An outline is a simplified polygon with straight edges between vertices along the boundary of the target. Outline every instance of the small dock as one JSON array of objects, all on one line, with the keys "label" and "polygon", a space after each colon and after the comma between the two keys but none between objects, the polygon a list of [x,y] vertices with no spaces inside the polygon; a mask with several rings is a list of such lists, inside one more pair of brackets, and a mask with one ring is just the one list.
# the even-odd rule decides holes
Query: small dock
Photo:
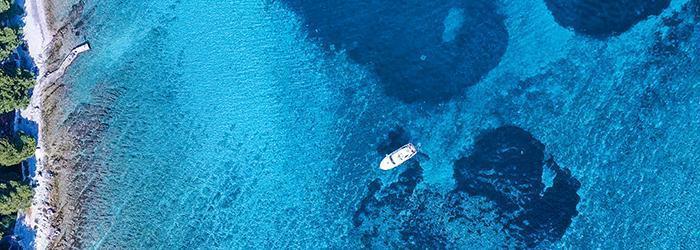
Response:
[{"label": "small dock", "polygon": [[49,82],[51,82],[56,79],[61,77],[65,72],[65,71],[81,53],[88,51],[91,49],[89,42],[85,42],[72,49],[70,53],[64,58],[60,65],[58,69],[54,71],[49,73],[46,77]]},{"label": "small dock", "polygon": [[58,70],[64,70],[76,59],[78,55],[82,53],[90,50],[91,48],[88,42],[84,42],[78,46],[73,49],[66,57],[61,64],[61,65]]}]

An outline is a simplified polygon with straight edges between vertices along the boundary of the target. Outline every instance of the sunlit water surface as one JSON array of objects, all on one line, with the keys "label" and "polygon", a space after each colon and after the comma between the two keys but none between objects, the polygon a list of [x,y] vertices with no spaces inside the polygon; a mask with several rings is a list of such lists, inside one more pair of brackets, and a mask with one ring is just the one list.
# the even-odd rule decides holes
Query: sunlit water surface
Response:
[{"label": "sunlit water surface", "polygon": [[[698,1],[625,1],[597,6],[605,9],[595,23],[574,8],[590,11],[578,1],[424,1],[356,3],[352,1],[163,1],[87,1],[84,33],[94,49],[75,62],[67,78],[73,108],[92,103],[109,104],[109,115],[101,121],[107,126],[97,146],[85,148],[79,154],[97,154],[91,192],[84,226],[79,232],[83,247],[132,248],[240,248],[441,247],[546,246],[612,247],[700,245],[694,218],[700,218],[700,180],[697,167],[700,162],[700,90]],[[389,173],[376,168],[385,153],[411,140],[422,152],[416,159]]]}]

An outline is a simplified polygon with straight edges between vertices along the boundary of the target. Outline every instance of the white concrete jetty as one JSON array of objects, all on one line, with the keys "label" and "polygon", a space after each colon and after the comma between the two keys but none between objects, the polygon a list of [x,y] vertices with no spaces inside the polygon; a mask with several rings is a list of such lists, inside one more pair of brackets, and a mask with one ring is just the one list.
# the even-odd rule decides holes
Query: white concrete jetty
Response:
[{"label": "white concrete jetty", "polygon": [[65,72],[65,71],[81,53],[88,51],[91,49],[89,42],[84,42],[73,49],[63,60],[61,64],[58,69],[54,71],[49,73],[46,77],[48,82],[51,82],[56,79],[62,76]]},{"label": "white concrete jetty", "polygon": [[91,49],[91,48],[88,42],[86,42],[74,48],[66,57],[61,64],[61,65],[58,70],[64,70],[76,59],[79,54],[87,51]]}]

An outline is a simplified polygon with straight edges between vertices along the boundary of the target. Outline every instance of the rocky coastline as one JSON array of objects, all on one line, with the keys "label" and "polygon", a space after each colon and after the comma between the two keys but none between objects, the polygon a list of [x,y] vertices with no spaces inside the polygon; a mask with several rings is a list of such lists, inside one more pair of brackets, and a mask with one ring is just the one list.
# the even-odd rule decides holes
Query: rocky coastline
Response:
[{"label": "rocky coastline", "polygon": [[38,132],[34,180],[36,184],[34,198],[30,209],[24,218],[24,223],[35,231],[33,248],[42,249],[59,247],[64,238],[64,232],[71,226],[63,221],[72,221],[74,204],[78,200],[66,195],[74,185],[65,185],[73,181],[65,177],[70,176],[70,163],[62,160],[64,153],[73,148],[62,146],[71,142],[62,134],[66,132],[60,128],[60,120],[63,114],[62,105],[65,101],[66,87],[61,78],[67,65],[62,65],[66,57],[74,48],[86,39],[80,35],[81,20],[84,9],[84,1],[73,1],[68,14],[64,16],[57,11],[67,7],[67,3],[49,0],[30,0],[25,3],[25,33],[24,38],[38,70],[37,83],[33,90],[30,104],[26,109],[19,111],[22,117],[36,124]]}]

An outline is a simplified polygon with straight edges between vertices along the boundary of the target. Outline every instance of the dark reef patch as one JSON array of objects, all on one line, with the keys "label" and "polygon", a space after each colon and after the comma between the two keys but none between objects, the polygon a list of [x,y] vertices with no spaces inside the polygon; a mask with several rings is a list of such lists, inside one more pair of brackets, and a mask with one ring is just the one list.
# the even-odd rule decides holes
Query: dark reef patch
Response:
[{"label": "dark reef patch", "polygon": [[477,139],[472,154],[455,162],[454,175],[457,185],[456,190],[467,193],[473,196],[477,195],[485,197],[495,202],[502,211],[511,212],[532,203],[544,187],[542,180],[542,168],[544,156],[544,145],[535,139],[527,132],[516,127],[506,126],[481,134]]},{"label": "dark reef patch", "polygon": [[[353,216],[353,224],[359,233],[364,246],[370,248],[379,248],[396,247],[396,244],[401,244],[406,247],[439,249],[444,247],[444,231],[434,223],[434,218],[428,208],[428,203],[442,200],[440,194],[422,190],[420,194],[416,194],[418,184],[423,181],[423,170],[416,158],[406,161],[397,171],[401,171],[394,182],[383,185],[379,178],[369,182],[367,194],[361,201]],[[400,126],[392,129],[377,147],[377,152],[381,155],[387,154],[409,142],[411,138],[410,133]],[[400,243],[392,242],[400,239]],[[435,195],[438,199],[432,199]]]},{"label": "dark reef patch", "polygon": [[[362,242],[365,247],[388,247],[391,245],[378,246],[378,244],[382,244],[383,240],[376,240],[382,236],[388,236],[388,238],[399,239],[397,238],[407,239],[413,237],[414,230],[421,229],[425,227],[426,231],[433,231],[432,227],[416,221],[430,223],[430,218],[418,219],[421,214],[420,207],[420,202],[415,201],[418,196],[414,195],[417,186],[423,179],[423,171],[417,161],[408,161],[403,167],[403,172],[399,175],[398,180],[384,187],[378,178],[369,183],[367,195],[363,198],[353,216],[353,224],[361,235]],[[427,244],[433,245],[442,243],[429,240],[422,240]],[[426,234],[420,235],[433,239],[440,237]]]},{"label": "dark reef patch", "polygon": [[[505,221],[504,229],[521,245],[532,247],[544,241],[555,241],[561,238],[570,224],[573,217],[577,215],[576,206],[580,200],[577,194],[580,184],[568,171],[560,169],[553,160],[544,161],[544,145],[525,130],[514,126],[505,126],[487,131],[478,136],[472,154],[455,162],[454,174],[457,184],[455,192],[464,192],[472,196],[482,196],[494,202],[498,212]],[[545,189],[542,179],[543,167],[548,167],[556,174],[552,186]]]},{"label": "dark reef patch", "polygon": [[669,16],[662,18],[662,24],[667,29],[656,31],[655,34],[655,43],[650,49],[653,56],[652,63],[660,63],[672,56],[677,56],[684,53],[682,47],[688,43],[692,37],[700,17],[698,13],[700,6],[700,1],[695,0],[687,3],[679,10],[674,12]]},{"label": "dark reef patch", "polygon": [[400,127],[396,127],[390,131],[385,139],[379,144],[377,148],[377,152],[381,155],[389,154],[398,148],[410,142],[410,136],[404,128]]},{"label": "dark reef patch", "polygon": [[[560,239],[578,213],[576,207],[580,199],[577,194],[580,184],[571,174],[569,170],[560,168],[552,159],[545,160],[544,145],[525,130],[514,126],[505,126],[488,130],[479,135],[470,155],[457,160],[454,165],[455,189],[444,194],[426,187],[416,188],[423,179],[422,167],[415,160],[400,168],[401,173],[395,182],[383,185],[378,178],[369,184],[367,195],[362,199],[353,217],[353,224],[360,234],[364,245],[370,247],[450,248],[449,242],[454,242],[444,228],[463,227],[464,234],[456,237],[467,237],[471,234],[480,235],[482,229],[477,226],[486,214],[497,214],[499,226],[511,242],[506,242],[504,246],[534,247],[543,242],[553,242]],[[542,177],[545,168],[555,174],[550,186],[546,188]],[[472,208],[475,203],[469,201],[481,197],[494,205]],[[401,138],[407,135],[398,129],[390,134],[389,138]],[[459,225],[459,220],[469,222]]]},{"label": "dark reef patch", "polygon": [[561,238],[571,223],[573,218],[578,215],[576,207],[580,199],[577,192],[580,187],[580,182],[571,176],[571,172],[567,169],[562,169],[551,159],[545,164],[556,174],[551,187],[545,189],[543,195],[537,197],[533,203],[528,206],[524,213],[513,221],[514,228],[512,225],[508,229],[516,235],[528,246],[532,246],[543,241],[555,241]]},{"label": "dark reef patch", "polygon": [[[394,128],[388,132],[387,136],[379,143],[376,149],[380,155],[384,155],[388,154],[412,141],[411,138],[410,133],[403,128],[399,126]],[[416,156],[409,161],[414,161],[422,159],[429,159],[428,155],[422,152],[418,152]]]},{"label": "dark reef patch", "polygon": [[307,0],[281,0],[284,4],[302,18],[309,37],[317,41],[330,53],[340,50],[345,50],[350,58],[360,64],[370,67],[378,77],[387,95],[409,103],[422,101],[433,103],[444,101],[461,94],[464,89],[476,83],[498,64],[507,47],[508,35],[504,23],[504,17],[499,13],[495,1],[479,0],[470,1],[448,0],[424,1],[413,0],[401,1],[378,0],[374,1]]},{"label": "dark reef patch", "polygon": [[546,5],[551,12],[557,22],[562,26],[572,29],[578,33],[601,38],[617,35],[626,31],[639,22],[653,15],[659,15],[663,10],[669,6],[671,0],[545,0]]}]

